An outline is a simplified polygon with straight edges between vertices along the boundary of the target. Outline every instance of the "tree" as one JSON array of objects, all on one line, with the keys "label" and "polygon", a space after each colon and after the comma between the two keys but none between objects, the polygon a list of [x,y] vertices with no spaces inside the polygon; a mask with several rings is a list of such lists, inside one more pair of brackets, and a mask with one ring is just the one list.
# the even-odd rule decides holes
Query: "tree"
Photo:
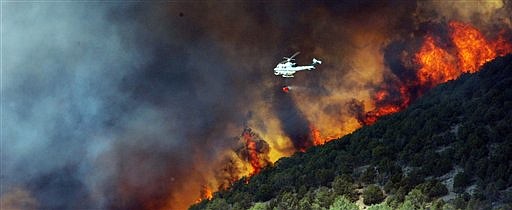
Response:
[{"label": "tree", "polygon": [[257,190],[255,194],[255,197],[256,201],[266,201],[270,200],[273,196],[273,192],[271,186],[267,184],[262,184]]},{"label": "tree", "polygon": [[354,210],[358,209],[358,206],[355,204],[350,202],[346,197],[342,196],[337,196],[333,204],[329,207],[329,210]]},{"label": "tree", "polygon": [[489,184],[485,187],[485,195],[488,200],[493,201],[497,200],[499,197],[499,192],[497,188],[495,183],[493,182]]},{"label": "tree", "polygon": [[382,204],[378,204],[369,206],[367,210],[392,210],[391,206],[390,208],[386,203],[380,203]]},{"label": "tree", "polygon": [[355,187],[354,187],[352,178],[350,176],[346,175],[340,175],[342,176],[337,176],[332,183],[332,186],[336,194],[343,196],[346,196],[349,200],[353,202],[357,200],[358,198],[357,192],[355,191]]},{"label": "tree", "polygon": [[382,191],[378,186],[374,185],[369,185],[363,193],[363,203],[367,205],[375,204],[379,203],[383,201],[385,197]]},{"label": "tree", "polygon": [[404,204],[406,202],[410,202],[410,203],[414,208],[415,209],[421,209],[425,208],[427,201],[428,197],[420,190],[416,188],[409,192],[405,198]]},{"label": "tree", "polygon": [[291,192],[284,192],[276,198],[277,203],[276,207],[279,209],[297,209],[299,205],[299,199],[298,199],[296,194]]},{"label": "tree", "polygon": [[442,210],[456,210],[455,206],[449,203],[445,203],[442,208]]},{"label": "tree", "polygon": [[258,202],[254,204],[249,210],[267,210],[268,208],[268,207],[266,203]]},{"label": "tree", "polygon": [[363,183],[369,184],[374,183],[375,178],[377,174],[377,173],[373,166],[370,166],[364,171],[360,178]]},{"label": "tree", "polygon": [[440,198],[436,200],[431,203],[431,209],[434,210],[442,210],[444,205],[445,205],[445,203],[443,199]]},{"label": "tree", "polygon": [[460,172],[455,175],[453,183],[453,187],[454,191],[458,192],[462,192],[469,183],[469,179],[467,175],[463,172]]},{"label": "tree", "polygon": [[437,180],[431,180],[417,186],[416,188],[422,191],[422,193],[428,196],[428,198],[432,200],[432,199],[446,195],[448,193],[448,189],[440,182]]},{"label": "tree", "polygon": [[330,189],[326,187],[320,187],[317,191],[315,197],[315,203],[319,204],[322,207],[327,208],[333,203],[335,198],[336,198],[336,195],[330,191]]},{"label": "tree", "polygon": [[468,202],[465,209],[470,210],[488,209],[492,209],[492,205],[491,207],[490,203],[480,200],[479,199],[471,198]]},{"label": "tree", "polygon": [[315,179],[314,179],[317,184],[321,186],[325,186],[326,185],[333,180],[334,176],[334,171],[331,169],[316,169],[314,173]]},{"label": "tree", "polygon": [[464,194],[458,196],[452,200],[451,201],[453,205],[454,209],[465,209],[465,208],[467,204]]},{"label": "tree", "polygon": [[299,205],[297,210],[308,210],[312,209],[312,204],[313,202],[311,197],[309,193],[308,195],[303,196],[301,200],[299,201]]},{"label": "tree", "polygon": [[214,210],[225,209],[229,209],[230,207],[230,206],[226,201],[225,199],[221,198],[218,198],[214,199],[210,202],[207,205],[205,209],[208,210]]},{"label": "tree", "polygon": [[[233,208],[246,209],[252,206],[252,195],[246,192],[240,191],[237,192],[233,192],[230,197],[225,198],[227,202],[234,205],[233,207]],[[235,203],[236,204],[238,205],[235,206]]]},{"label": "tree", "polygon": [[399,210],[408,210],[419,209],[415,207],[410,200],[405,200],[400,206],[398,209]]}]

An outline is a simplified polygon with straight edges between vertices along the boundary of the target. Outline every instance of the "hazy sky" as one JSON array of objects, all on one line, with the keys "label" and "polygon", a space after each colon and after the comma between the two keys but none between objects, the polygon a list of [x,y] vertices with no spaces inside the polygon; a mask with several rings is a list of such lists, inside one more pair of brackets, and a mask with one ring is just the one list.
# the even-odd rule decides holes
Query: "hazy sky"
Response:
[{"label": "hazy sky", "polygon": [[[406,78],[410,70],[396,59],[402,51],[416,48],[425,32],[453,18],[484,28],[499,17],[509,20],[506,30],[510,30],[510,11],[511,6],[498,1],[484,1],[472,6],[462,7],[456,3],[393,1],[386,2],[366,1],[332,3],[279,1],[271,3],[231,1],[191,3],[185,2],[136,3],[106,2],[2,2],[2,100],[1,200],[3,207],[38,209],[154,209],[161,208],[182,209],[198,198],[201,185],[210,185],[214,188],[222,182],[217,173],[227,159],[231,159],[240,143],[237,138],[245,127],[250,127],[270,145],[270,158],[274,159],[311,145],[310,128],[315,125],[325,136],[337,136],[351,132],[360,126],[347,104],[355,98],[370,106],[372,91],[382,83],[392,82],[389,78]],[[296,51],[303,51],[297,58],[298,64],[310,64],[312,56],[324,60],[318,71],[298,73],[293,80],[286,81],[273,75],[272,70],[282,57],[291,55]],[[286,95],[279,90],[283,84],[294,86],[300,91]]]}]

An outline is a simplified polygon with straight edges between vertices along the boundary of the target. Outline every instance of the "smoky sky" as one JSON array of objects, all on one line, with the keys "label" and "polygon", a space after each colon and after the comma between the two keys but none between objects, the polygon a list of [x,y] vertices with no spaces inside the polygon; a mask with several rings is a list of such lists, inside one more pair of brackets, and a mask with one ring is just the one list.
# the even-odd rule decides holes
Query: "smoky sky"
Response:
[{"label": "smoky sky", "polygon": [[[202,179],[200,175],[188,176],[200,173],[196,163],[214,158],[219,152],[233,144],[229,139],[239,134],[240,130],[229,133],[228,125],[233,124],[241,127],[254,100],[258,100],[262,81],[270,77],[261,76],[261,60],[291,52],[290,48],[278,49],[289,44],[275,35],[276,31],[297,28],[289,24],[297,21],[286,15],[274,17],[279,28],[263,28],[274,20],[269,20],[269,13],[281,11],[265,5],[227,5],[233,9],[221,11],[217,20],[208,20],[216,11],[207,7],[223,8],[221,5],[177,4],[142,4],[120,5],[108,3],[8,3],[4,7],[4,76],[2,104],[4,108],[3,122],[2,179],[4,194],[17,187],[24,189],[38,201],[38,208],[64,209],[81,208],[141,209],[164,207],[171,200],[180,200],[179,194],[172,193],[186,187],[187,178]],[[239,47],[244,53],[225,56],[233,52]],[[246,11],[249,18],[239,17]],[[242,12],[228,13],[239,8]],[[248,24],[246,30],[241,24]]]},{"label": "smoky sky", "polygon": [[[411,32],[421,33],[415,12],[417,5],[414,1],[357,1],[335,2],[304,1],[252,2],[227,1],[219,2],[102,3],[98,2],[2,2],[2,113],[1,186],[2,207],[9,208],[23,206],[35,209],[184,209],[198,198],[201,187],[222,168],[223,154],[238,145],[232,138],[239,136],[250,120],[258,132],[269,130],[270,120],[275,119],[285,135],[291,142],[289,151],[312,146],[309,134],[311,120],[301,107],[305,105],[332,107],[320,114],[346,113],[339,110],[350,105],[342,101],[319,104],[321,98],[347,90],[354,91],[375,85],[373,81],[350,80],[347,74],[366,70],[353,67],[350,58],[354,50],[365,48],[357,42],[368,34],[388,37],[399,36],[388,48],[381,47],[387,65],[392,73],[408,79],[410,69],[396,55],[411,45],[407,38]],[[298,64],[309,64],[312,57],[321,58],[324,69],[297,75],[290,83],[272,74],[272,69],[281,59],[298,51],[302,52],[297,58]],[[280,92],[283,84],[301,87],[304,93],[302,98]],[[356,108],[362,109],[359,99]],[[265,141],[273,142],[265,135]]]}]

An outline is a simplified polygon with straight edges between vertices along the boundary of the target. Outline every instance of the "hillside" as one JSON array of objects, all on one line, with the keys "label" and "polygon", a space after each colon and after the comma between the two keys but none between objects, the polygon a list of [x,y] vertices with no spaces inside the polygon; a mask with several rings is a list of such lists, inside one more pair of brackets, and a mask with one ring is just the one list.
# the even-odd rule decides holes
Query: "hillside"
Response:
[{"label": "hillside", "polygon": [[264,169],[246,184],[245,180],[239,180],[228,190],[215,193],[213,199],[203,201],[191,207],[191,209],[350,209],[358,208],[385,209],[512,209],[512,134],[512,54],[504,57],[499,57],[485,65],[482,70],[474,74],[464,74],[456,80],[442,84],[430,91],[403,111],[380,119],[373,126],[366,126],[340,139],[279,160],[271,167]]}]

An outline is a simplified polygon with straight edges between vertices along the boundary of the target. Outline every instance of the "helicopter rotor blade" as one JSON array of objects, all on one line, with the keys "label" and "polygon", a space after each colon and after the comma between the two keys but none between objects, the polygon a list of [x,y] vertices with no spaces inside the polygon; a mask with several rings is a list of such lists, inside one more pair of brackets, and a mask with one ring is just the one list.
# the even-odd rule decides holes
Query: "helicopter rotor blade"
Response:
[{"label": "helicopter rotor blade", "polygon": [[295,53],[289,58],[287,59],[292,59],[299,54],[300,54],[300,51],[299,51]]}]

